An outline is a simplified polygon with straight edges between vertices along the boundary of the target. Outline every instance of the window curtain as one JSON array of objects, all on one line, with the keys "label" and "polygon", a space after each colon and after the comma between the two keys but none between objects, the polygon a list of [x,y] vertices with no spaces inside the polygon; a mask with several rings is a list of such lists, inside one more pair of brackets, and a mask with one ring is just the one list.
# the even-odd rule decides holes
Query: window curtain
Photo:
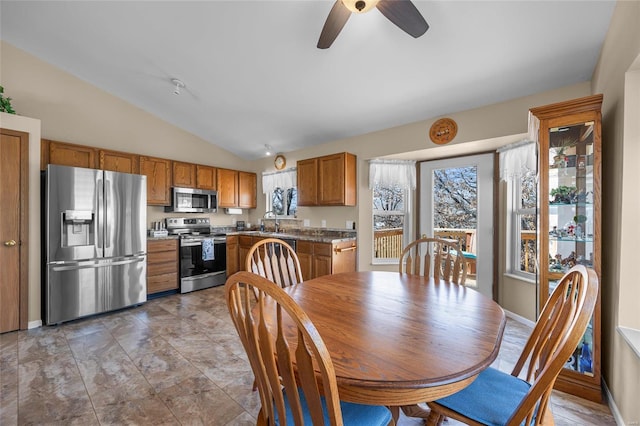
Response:
[{"label": "window curtain", "polygon": [[524,140],[504,147],[498,150],[500,157],[500,178],[505,181],[512,180],[516,180],[528,174],[535,174],[537,165],[536,146],[534,142],[530,140]]},{"label": "window curtain", "polygon": [[297,185],[297,168],[293,168],[282,171],[274,172],[262,172],[262,186],[264,195],[273,192],[277,188],[281,188],[285,189],[290,188],[295,188]]},{"label": "window curtain", "polygon": [[373,189],[377,185],[397,185],[409,189],[416,189],[416,162],[412,160],[369,160],[369,189]]}]

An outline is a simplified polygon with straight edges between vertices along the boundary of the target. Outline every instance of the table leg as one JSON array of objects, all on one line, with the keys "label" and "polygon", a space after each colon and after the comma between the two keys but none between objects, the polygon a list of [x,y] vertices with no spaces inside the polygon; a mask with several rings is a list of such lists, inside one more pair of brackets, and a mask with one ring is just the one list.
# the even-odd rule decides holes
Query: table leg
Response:
[{"label": "table leg", "polygon": [[391,412],[393,421],[394,421],[394,425],[396,425],[398,424],[399,414],[399,407],[395,406],[390,406],[388,407]]},{"label": "table leg", "polygon": [[429,417],[430,411],[427,407],[422,407],[417,404],[413,405],[403,406],[401,408],[404,414],[409,417],[415,417],[425,419],[425,421]]}]

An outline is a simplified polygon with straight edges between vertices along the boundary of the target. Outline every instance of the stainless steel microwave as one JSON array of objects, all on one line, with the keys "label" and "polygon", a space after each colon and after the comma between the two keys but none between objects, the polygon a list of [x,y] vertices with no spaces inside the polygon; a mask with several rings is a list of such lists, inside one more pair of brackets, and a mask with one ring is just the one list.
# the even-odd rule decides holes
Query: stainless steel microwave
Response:
[{"label": "stainless steel microwave", "polygon": [[191,188],[173,187],[171,191],[171,206],[165,208],[165,212],[198,213],[208,213],[217,211],[217,191],[197,189]]}]

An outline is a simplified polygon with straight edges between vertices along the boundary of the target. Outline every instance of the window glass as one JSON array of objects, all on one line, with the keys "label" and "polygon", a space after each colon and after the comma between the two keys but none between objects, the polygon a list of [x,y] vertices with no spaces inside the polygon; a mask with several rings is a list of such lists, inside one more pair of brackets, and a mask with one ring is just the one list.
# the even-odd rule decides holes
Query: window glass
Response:
[{"label": "window glass", "polygon": [[406,244],[409,233],[409,224],[408,217],[409,191],[398,185],[390,185],[378,184],[373,189],[373,226],[374,240],[373,259],[374,263],[392,263],[398,261],[400,254]]},{"label": "window glass", "polygon": [[536,271],[537,247],[536,233],[537,227],[537,183],[535,175],[531,173],[525,175],[516,181],[517,183],[513,189],[512,204],[512,212],[513,216],[512,225],[512,235],[511,244],[513,248],[512,254],[511,271],[516,274],[520,274],[532,278]]},{"label": "window glass", "polygon": [[272,210],[277,216],[295,216],[297,211],[297,188],[276,188],[270,195],[269,199],[271,206],[267,205],[267,210]]}]

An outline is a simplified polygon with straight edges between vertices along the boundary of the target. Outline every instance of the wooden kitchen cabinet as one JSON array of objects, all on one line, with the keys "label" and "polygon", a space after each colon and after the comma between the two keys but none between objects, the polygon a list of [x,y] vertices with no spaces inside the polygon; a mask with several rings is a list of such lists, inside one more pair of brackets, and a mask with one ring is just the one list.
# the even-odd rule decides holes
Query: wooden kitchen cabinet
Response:
[{"label": "wooden kitchen cabinet", "polygon": [[98,168],[97,153],[98,149],[91,147],[43,139],[41,140],[41,168],[44,170],[48,164],[61,165],[75,167],[91,168],[95,169]]},{"label": "wooden kitchen cabinet", "polygon": [[301,267],[303,280],[307,280],[325,275],[334,274],[342,272],[356,271],[356,260],[357,248],[355,240],[333,243],[315,242],[298,240],[296,251]]},{"label": "wooden kitchen cabinet", "polygon": [[148,295],[171,290],[177,290],[179,286],[178,239],[161,239],[159,240],[147,240],[147,293]]},{"label": "wooden kitchen cabinet", "polygon": [[226,241],[226,273],[228,277],[237,272],[240,271],[239,256],[239,238],[236,234],[232,236],[227,236]]},{"label": "wooden kitchen cabinet", "polygon": [[297,161],[297,188],[298,206],[314,206],[318,204],[317,177],[317,166],[318,162],[317,158],[308,159]]},{"label": "wooden kitchen cabinet", "polygon": [[257,204],[257,177],[256,173],[246,172],[239,171],[238,174],[238,207],[243,208],[256,208]]},{"label": "wooden kitchen cabinet", "polygon": [[224,208],[228,207],[232,208],[238,206],[238,171],[234,170],[218,168],[217,171],[218,199],[218,208]]},{"label": "wooden kitchen cabinet", "polygon": [[357,201],[357,186],[356,182],[357,178],[356,170],[357,166],[356,156],[349,153],[339,153],[326,156],[303,160],[297,162],[297,173],[298,205],[305,206],[355,206]]},{"label": "wooden kitchen cabinet", "polygon": [[196,166],[195,164],[173,161],[172,164],[172,178],[173,186],[177,187],[194,188],[196,187]]},{"label": "wooden kitchen cabinet", "polygon": [[256,208],[257,184],[257,175],[254,173],[218,168],[217,173],[218,207],[223,208]]},{"label": "wooden kitchen cabinet", "polygon": [[171,160],[142,156],[140,158],[140,174],[147,176],[147,205],[156,205],[167,206],[171,204],[170,194],[171,182]]},{"label": "wooden kitchen cabinet", "polygon": [[138,155],[129,153],[107,150],[99,150],[99,169],[134,174],[139,174],[140,170],[140,161]]},{"label": "wooden kitchen cabinet", "polygon": [[296,254],[299,260],[303,281],[313,278],[313,242],[309,241],[298,240],[296,246]]},{"label": "wooden kitchen cabinet", "polygon": [[200,165],[196,165],[196,188],[200,189],[209,190],[217,190],[217,183],[216,176],[217,170],[215,167]]}]

